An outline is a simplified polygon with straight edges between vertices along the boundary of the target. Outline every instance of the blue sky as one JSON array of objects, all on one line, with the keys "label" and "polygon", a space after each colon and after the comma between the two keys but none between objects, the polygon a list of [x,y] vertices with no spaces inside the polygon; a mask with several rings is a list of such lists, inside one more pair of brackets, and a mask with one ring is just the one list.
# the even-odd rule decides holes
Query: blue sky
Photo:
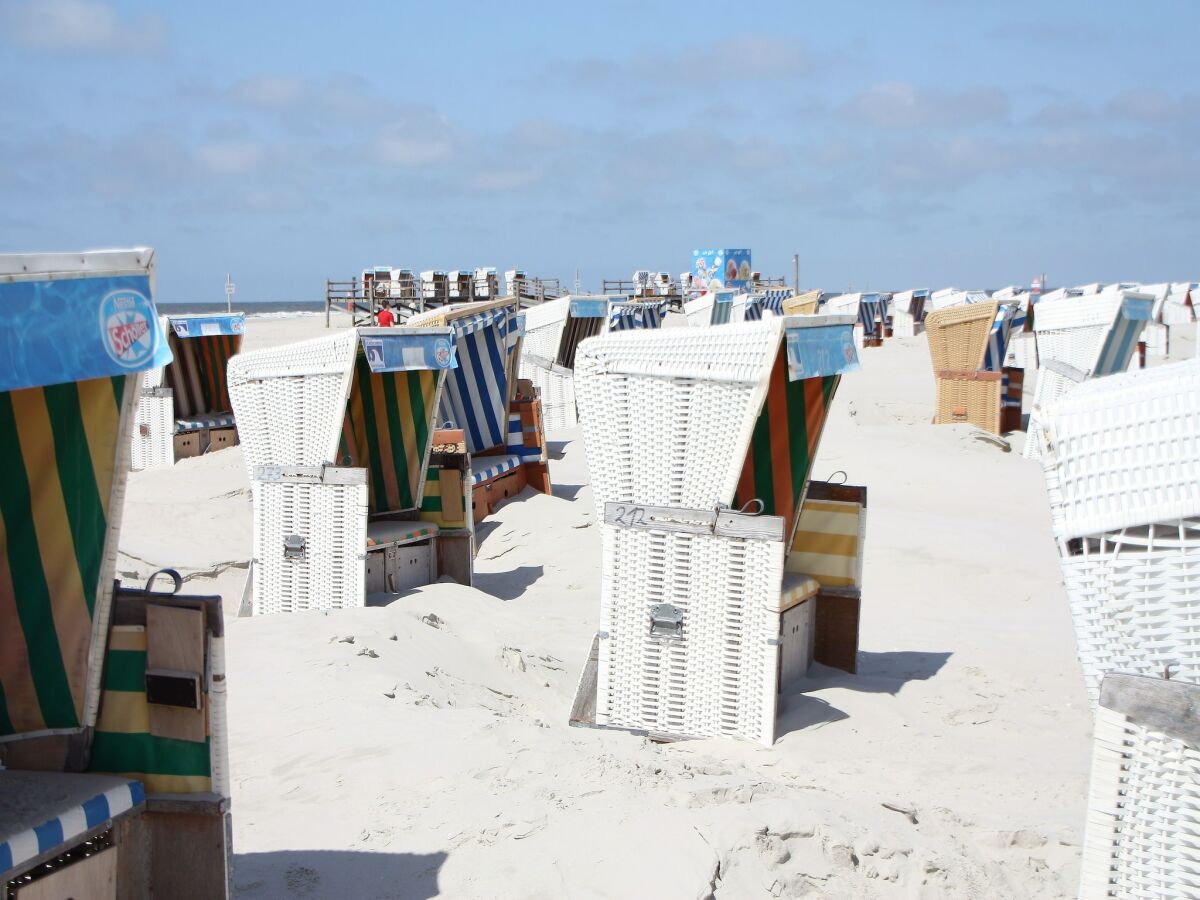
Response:
[{"label": "blue sky", "polygon": [[790,274],[792,253],[800,253],[802,284],[827,288],[995,287],[1046,272],[1051,283],[1193,279],[1200,275],[1200,4],[1084,2],[649,3],[339,3],[316,8],[280,3],[160,4],[95,0],[0,1],[0,249],[10,251],[148,244],[159,250],[158,295],[163,301],[221,300],[224,274],[232,271],[241,301],[321,298],[325,278],[348,277],[371,264],[444,269],[489,265],[571,280],[579,267],[586,287],[645,268],[681,272],[695,247],[749,247],[764,274]]}]

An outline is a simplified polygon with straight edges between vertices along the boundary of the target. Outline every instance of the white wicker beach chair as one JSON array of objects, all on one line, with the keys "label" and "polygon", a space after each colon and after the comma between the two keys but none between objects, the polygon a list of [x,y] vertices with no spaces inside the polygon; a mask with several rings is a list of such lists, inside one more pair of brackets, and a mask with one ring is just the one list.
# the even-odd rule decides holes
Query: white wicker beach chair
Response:
[{"label": "white wicker beach chair", "polygon": [[1058,546],[1086,685],[1094,703],[1104,674],[1119,671],[1200,681],[1200,361],[1195,360],[1085,382],[1057,401],[1046,416],[1042,452],[1053,527]]},{"label": "white wicker beach chair", "polygon": [[[455,364],[450,328],[360,328],[313,340],[240,355],[229,364],[229,387],[241,430],[254,503],[253,612],[258,613],[363,606],[367,592],[395,592],[435,580],[440,569],[436,543],[443,543],[442,564],[450,534],[443,534],[423,502],[440,397],[447,371]],[[454,574],[469,583],[470,535],[466,534],[466,563],[456,558]],[[469,477],[456,481],[465,493],[454,507],[470,509]],[[460,530],[470,531],[469,515]]]},{"label": "white wicker beach chair", "polygon": [[1081,900],[1104,898],[1138,898],[1142,900],[1170,900],[1200,896],[1200,685],[1124,674],[1110,674],[1103,679],[1095,725],[1092,767],[1079,893]]},{"label": "white wicker beach chair", "polygon": [[626,301],[612,295],[568,296],[541,304],[526,311],[525,336],[522,348],[520,376],[531,380],[540,393],[546,433],[551,434],[575,427],[577,419],[573,372],[577,348],[583,340],[610,330],[627,330],[659,327],[665,314],[665,302],[655,299],[644,301]]},{"label": "white wicker beach chair", "polygon": [[1033,322],[1039,366],[1024,454],[1027,458],[1036,458],[1042,446],[1041,429],[1044,410],[1058,398],[1083,380],[1126,371],[1136,350],[1139,337],[1151,316],[1154,296],[1126,291],[1116,291],[1098,294],[1066,296],[1052,301],[1042,300],[1034,305]]},{"label": "white wicker beach chair", "polygon": [[[797,654],[786,648],[781,619],[815,596],[820,585],[802,573],[784,572],[826,412],[841,374],[858,367],[851,334],[852,317],[781,318],[709,328],[616,333],[586,341],[578,350],[576,388],[603,549],[601,622],[592,659],[582,678],[574,721],[670,736],[735,736],[771,744],[782,656],[792,668],[807,668],[813,637],[811,620],[796,626]],[[734,511],[758,508],[762,516]]]}]

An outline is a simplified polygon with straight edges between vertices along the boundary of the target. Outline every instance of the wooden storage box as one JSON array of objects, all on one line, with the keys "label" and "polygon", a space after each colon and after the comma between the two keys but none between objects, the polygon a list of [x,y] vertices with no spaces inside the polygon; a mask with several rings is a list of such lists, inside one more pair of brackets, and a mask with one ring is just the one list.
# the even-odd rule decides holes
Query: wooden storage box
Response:
[{"label": "wooden storage box", "polygon": [[174,434],[174,455],[176,460],[200,455],[202,451],[199,431]]}]

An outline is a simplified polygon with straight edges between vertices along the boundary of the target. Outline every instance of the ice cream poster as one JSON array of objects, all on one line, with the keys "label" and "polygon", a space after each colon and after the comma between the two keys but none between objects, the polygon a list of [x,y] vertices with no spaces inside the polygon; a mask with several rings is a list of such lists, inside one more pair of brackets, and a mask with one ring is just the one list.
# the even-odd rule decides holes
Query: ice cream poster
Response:
[{"label": "ice cream poster", "polygon": [[751,251],[747,249],[728,249],[726,250],[694,250],[692,273],[695,280],[709,290],[725,288],[740,289],[746,287],[751,278]]}]

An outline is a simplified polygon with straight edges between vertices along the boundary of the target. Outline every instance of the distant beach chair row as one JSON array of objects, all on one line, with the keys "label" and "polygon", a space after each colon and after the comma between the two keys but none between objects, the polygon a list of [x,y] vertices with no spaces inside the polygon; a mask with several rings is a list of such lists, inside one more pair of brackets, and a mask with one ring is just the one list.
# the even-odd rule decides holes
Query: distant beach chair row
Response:
[{"label": "distant beach chair row", "polygon": [[[116,579],[120,528],[142,372],[179,366],[194,355],[169,342],[153,304],[153,249],[74,254],[0,255],[0,302],[6,325],[0,332],[0,451],[5,487],[0,492],[0,845],[0,881],[17,897],[228,897],[231,891],[230,796],[221,597],[185,595],[179,575],[164,569],[138,589]],[[210,384],[190,385],[196,402],[221,388]],[[68,316],[46,316],[47,308],[70,308]]]}]

